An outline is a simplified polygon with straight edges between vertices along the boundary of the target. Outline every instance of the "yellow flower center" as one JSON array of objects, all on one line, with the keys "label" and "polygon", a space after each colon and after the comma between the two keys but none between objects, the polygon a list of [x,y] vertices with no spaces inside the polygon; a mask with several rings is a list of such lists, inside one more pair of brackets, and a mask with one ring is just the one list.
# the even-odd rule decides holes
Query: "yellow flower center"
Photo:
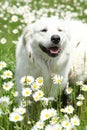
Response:
[{"label": "yellow flower center", "polygon": [[39,126],[42,127],[44,125],[40,123]]},{"label": "yellow flower center", "polygon": [[56,81],[57,83],[61,83],[61,79],[57,79]]},{"label": "yellow flower center", "polygon": [[66,122],[65,126],[69,126],[69,124],[70,123]]},{"label": "yellow flower center", "polygon": [[8,88],[10,86],[6,85],[5,84],[5,88]]},{"label": "yellow flower center", "polygon": [[74,122],[74,125],[78,124],[77,123],[76,119]]},{"label": "yellow flower center", "polygon": [[47,118],[49,118],[49,114],[48,113],[44,116]]},{"label": "yellow flower center", "polygon": [[72,111],[70,110],[72,109],[68,108],[68,112]]},{"label": "yellow flower center", "polygon": [[38,79],[38,83],[42,83],[44,81],[42,79]]},{"label": "yellow flower center", "polygon": [[28,82],[32,82],[30,81],[32,80],[26,77],[26,81]]},{"label": "yellow flower center", "polygon": [[10,76],[11,76],[11,74],[9,72],[5,75]]},{"label": "yellow flower center", "polygon": [[37,89],[35,88],[37,88],[39,87],[35,84],[34,83],[33,88]]},{"label": "yellow flower center", "polygon": [[17,115],[13,118],[16,120],[20,119],[19,118],[19,116]]},{"label": "yellow flower center", "polygon": [[26,91],[25,94],[28,95],[29,93],[29,91]]}]

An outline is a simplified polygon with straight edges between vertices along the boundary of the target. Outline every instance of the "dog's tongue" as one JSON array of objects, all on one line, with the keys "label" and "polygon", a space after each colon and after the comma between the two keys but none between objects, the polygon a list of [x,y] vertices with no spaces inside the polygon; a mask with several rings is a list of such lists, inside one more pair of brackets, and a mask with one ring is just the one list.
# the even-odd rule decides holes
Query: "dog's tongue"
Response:
[{"label": "dog's tongue", "polygon": [[60,50],[60,48],[56,47],[51,47],[47,49],[49,50],[51,54],[57,54]]}]

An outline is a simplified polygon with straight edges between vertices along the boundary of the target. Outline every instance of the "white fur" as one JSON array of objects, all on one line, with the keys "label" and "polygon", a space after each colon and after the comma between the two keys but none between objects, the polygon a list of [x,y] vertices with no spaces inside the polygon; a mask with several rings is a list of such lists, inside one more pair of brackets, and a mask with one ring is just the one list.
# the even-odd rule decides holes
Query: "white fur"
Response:
[{"label": "white fur", "polygon": [[[16,72],[17,88],[21,96],[21,92],[22,88],[20,82],[20,78],[23,76],[27,75],[31,75],[35,77],[36,78],[40,76],[43,76],[44,80],[44,87],[45,87],[44,91],[47,97],[48,96],[53,96],[55,97],[57,95],[58,89],[57,87],[52,86],[50,78],[53,73],[63,76],[63,85],[62,83],[63,88],[65,87],[69,79],[69,73],[71,82],[81,80],[85,81],[87,77],[87,62],[85,63],[87,55],[87,25],[77,21],[71,21],[67,23],[67,21],[59,20],[52,18],[46,18],[44,19],[38,20],[38,21],[26,27],[24,31],[17,44],[16,57]],[[60,36],[61,40],[59,44],[60,44],[61,48],[61,53],[56,57],[51,57],[49,56],[40,49],[39,44],[39,43],[47,47],[51,44],[50,39],[53,34],[57,34]],[[41,32],[42,28],[43,29],[46,28],[49,30],[46,32]],[[58,29],[60,29],[63,31],[58,31]]]}]

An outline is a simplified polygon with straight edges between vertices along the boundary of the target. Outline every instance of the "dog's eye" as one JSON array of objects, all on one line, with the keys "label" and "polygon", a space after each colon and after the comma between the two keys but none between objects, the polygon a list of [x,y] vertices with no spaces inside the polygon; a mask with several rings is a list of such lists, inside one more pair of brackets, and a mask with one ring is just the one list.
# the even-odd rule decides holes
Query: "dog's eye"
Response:
[{"label": "dog's eye", "polygon": [[42,32],[47,32],[47,29],[45,28],[40,31]]}]

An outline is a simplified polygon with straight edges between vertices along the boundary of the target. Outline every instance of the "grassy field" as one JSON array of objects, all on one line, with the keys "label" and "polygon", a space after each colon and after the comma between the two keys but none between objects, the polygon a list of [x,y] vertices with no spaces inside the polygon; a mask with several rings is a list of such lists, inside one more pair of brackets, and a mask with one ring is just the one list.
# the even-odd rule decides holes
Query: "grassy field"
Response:
[{"label": "grassy field", "polygon": [[[61,107],[61,101],[58,105],[56,101],[55,100],[57,108],[53,108],[53,105],[54,99],[45,98],[45,95],[43,95],[43,84],[43,80],[45,79],[40,79],[40,76],[39,78],[42,82],[39,86],[40,86],[39,90],[34,92],[40,93],[41,97],[36,98],[33,93],[33,96],[31,91],[32,90],[28,90],[31,94],[29,95],[24,95],[23,96],[23,103],[20,107],[17,103],[15,99],[18,95],[17,90],[16,92],[15,77],[15,52],[17,41],[22,32],[23,28],[28,24],[35,21],[41,17],[52,16],[56,16],[59,18],[68,19],[72,18],[81,20],[83,22],[87,22],[87,0],[33,0],[7,0],[9,1],[4,0],[0,0],[0,130],[54,130],[87,130],[87,85],[85,85],[81,82],[79,82],[75,87],[74,85],[72,90],[72,86],[68,87],[68,90],[66,90],[71,100],[68,105],[64,108]],[[35,104],[34,110],[31,106],[31,102],[28,97],[32,95],[33,100],[32,103]],[[29,109],[33,109],[33,119],[28,113]],[[80,94],[76,95],[77,91],[77,88],[80,89],[79,93]],[[36,79],[37,83],[38,79]],[[39,108],[38,110],[38,106],[39,104]],[[34,80],[33,82],[35,82],[35,79]]]}]

